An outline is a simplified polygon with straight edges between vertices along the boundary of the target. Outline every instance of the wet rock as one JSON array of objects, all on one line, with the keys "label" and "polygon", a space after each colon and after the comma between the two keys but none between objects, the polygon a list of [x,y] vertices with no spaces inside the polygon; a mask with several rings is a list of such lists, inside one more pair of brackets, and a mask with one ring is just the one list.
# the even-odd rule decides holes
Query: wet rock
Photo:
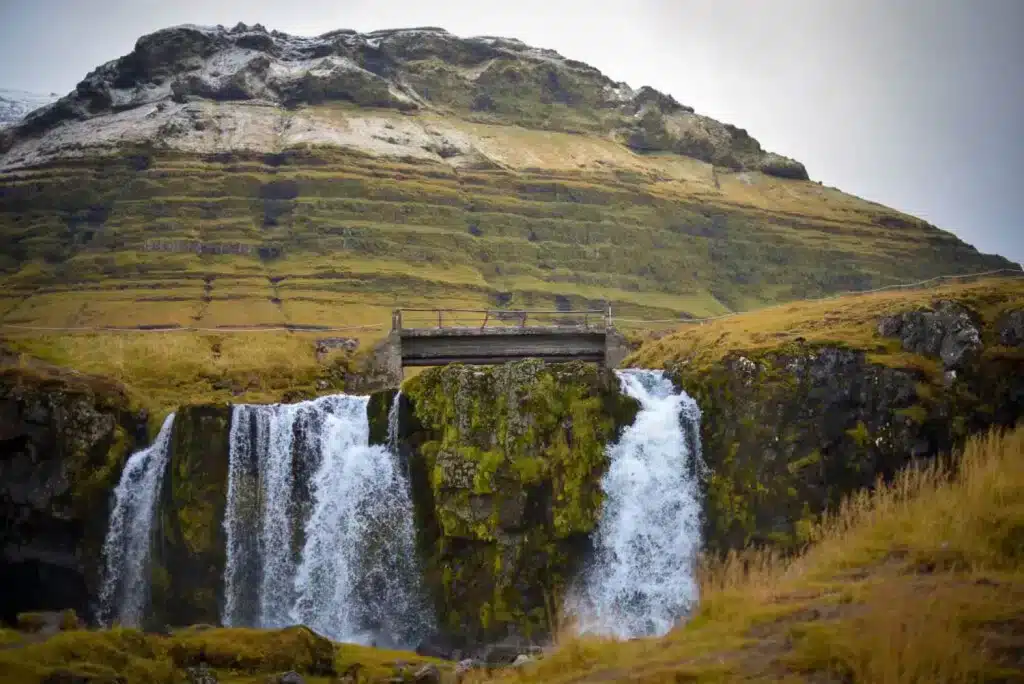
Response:
[{"label": "wet rock", "polygon": [[421,656],[445,660],[449,660],[453,659],[452,655],[455,650],[454,644],[448,639],[440,635],[434,635],[420,642],[415,649],[415,653]]},{"label": "wet rock", "polygon": [[1018,310],[1012,312],[1005,316],[1000,326],[999,333],[999,342],[1003,345],[1013,347],[1017,347],[1024,346],[1024,310]]},{"label": "wet rock", "polygon": [[428,664],[417,670],[413,677],[413,681],[417,684],[440,684],[441,680],[441,676],[437,667],[432,664]]},{"label": "wet rock", "polygon": [[468,674],[474,670],[486,667],[485,663],[475,659],[465,659],[458,662],[455,671],[456,684],[461,683]]},{"label": "wet rock", "polygon": [[[549,629],[544,597],[549,588],[574,576],[587,551],[587,537],[598,521],[600,480],[607,467],[607,446],[635,418],[638,403],[620,392],[615,376],[595,366],[581,363],[547,364],[535,359],[486,368],[454,365],[425,372],[402,387],[413,418],[399,422],[412,428],[399,440],[408,447],[412,497],[428,541],[436,551],[424,571],[429,590],[441,598],[436,621],[474,655],[480,646],[508,636],[544,635]],[[482,659],[509,665],[523,651],[525,641],[515,640]],[[499,595],[504,605],[495,607]]]},{"label": "wet rock", "polygon": [[521,667],[537,662],[536,658],[529,655],[523,654],[519,654],[516,658],[512,663],[512,668],[517,668]]},{"label": "wet rock", "polygon": [[906,312],[883,318],[879,323],[878,332],[884,337],[895,337],[900,339],[904,351],[940,358],[947,369],[960,369],[975,357],[982,348],[980,333],[968,309],[954,302],[940,300],[933,310],[922,310]]},{"label": "wet rock", "polygon": [[[106,530],[110,490],[117,484],[124,461],[136,444],[137,426],[124,391],[108,381],[60,371],[0,369],[0,519],[0,619],[13,623],[18,613],[29,611],[57,611],[70,608],[86,616],[99,585],[102,543]],[[57,613],[53,622],[61,623]]]}]

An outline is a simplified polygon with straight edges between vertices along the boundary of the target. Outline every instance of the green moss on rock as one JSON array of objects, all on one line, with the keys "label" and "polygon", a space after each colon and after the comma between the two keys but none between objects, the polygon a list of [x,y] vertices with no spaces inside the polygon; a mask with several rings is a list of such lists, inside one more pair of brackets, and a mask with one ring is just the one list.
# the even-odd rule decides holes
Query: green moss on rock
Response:
[{"label": "green moss on rock", "polygon": [[219,596],[225,559],[225,539],[221,523],[225,512],[228,475],[231,408],[227,405],[200,405],[183,407],[176,413],[171,442],[170,461],[161,492],[157,520],[158,524],[152,557],[153,622],[158,625],[182,625],[196,623],[216,623],[219,619]]},{"label": "green moss on rock", "polygon": [[952,452],[967,436],[993,425],[1012,425],[1024,412],[1024,367],[1019,360],[981,355],[951,375],[929,372],[926,364],[915,362],[902,367],[879,364],[865,351],[826,344],[791,344],[756,352],[732,352],[716,363],[696,369],[681,365],[673,371],[676,382],[697,400],[703,411],[702,436],[704,457],[710,469],[706,487],[704,536],[708,549],[721,552],[753,545],[771,545],[791,550],[804,543],[814,519],[854,490],[873,486],[878,477],[888,478],[912,460]]},{"label": "green moss on rock", "polygon": [[603,498],[598,484],[608,465],[605,447],[635,418],[638,403],[620,393],[613,374],[583,363],[551,364],[531,360],[492,367],[449,366],[428,371],[405,384],[417,426],[403,436],[403,442],[415,445],[412,457],[413,489],[423,549],[427,559],[426,575],[435,595],[441,624],[471,641],[499,638],[509,634],[540,636],[550,630],[552,616],[544,597],[563,593],[597,520]]}]

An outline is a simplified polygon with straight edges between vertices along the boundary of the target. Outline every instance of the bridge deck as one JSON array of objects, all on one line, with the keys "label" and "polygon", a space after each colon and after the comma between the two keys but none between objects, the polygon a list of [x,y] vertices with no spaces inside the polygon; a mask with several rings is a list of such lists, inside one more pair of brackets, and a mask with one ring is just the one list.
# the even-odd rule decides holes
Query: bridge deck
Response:
[{"label": "bridge deck", "polygon": [[[577,360],[615,366],[626,353],[622,338],[610,327],[610,312],[487,311],[415,310],[414,314],[428,314],[419,318],[438,324],[430,327],[404,327],[403,315],[408,309],[394,312],[391,340],[399,363],[403,366],[429,366],[456,363],[487,365],[535,357],[550,362]],[[478,315],[481,324],[465,325],[466,314]],[[525,325],[531,318],[547,324]]]}]

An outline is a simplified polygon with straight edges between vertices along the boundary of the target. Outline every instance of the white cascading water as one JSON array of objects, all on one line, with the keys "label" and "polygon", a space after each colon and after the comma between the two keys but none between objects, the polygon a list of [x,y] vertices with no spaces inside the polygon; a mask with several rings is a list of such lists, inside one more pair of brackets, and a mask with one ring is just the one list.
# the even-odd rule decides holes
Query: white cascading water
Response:
[{"label": "white cascading water", "polygon": [[165,420],[153,444],[132,454],[126,463],[119,482],[114,491],[114,504],[103,548],[104,571],[98,602],[97,618],[101,625],[108,626],[116,623],[128,627],[141,627],[149,596],[149,563],[154,518],[169,457],[174,418],[173,412]]},{"label": "white cascading water", "polygon": [[302,623],[335,640],[383,645],[411,646],[427,629],[415,561],[414,533],[408,484],[395,455],[385,448],[370,445],[366,397],[335,395],[293,405],[236,406],[233,415],[227,510],[224,523],[227,534],[224,624],[267,627]]},{"label": "white cascading water", "polygon": [[666,634],[681,617],[685,616],[698,597],[694,564],[700,545],[700,497],[698,477],[703,468],[699,442],[700,411],[695,401],[675,388],[659,371],[626,370],[617,372],[624,392],[640,402],[640,410],[633,425],[626,429],[617,443],[609,446],[610,467],[601,484],[606,497],[595,537],[595,558],[567,603],[568,612],[575,615],[581,632],[625,638]]}]

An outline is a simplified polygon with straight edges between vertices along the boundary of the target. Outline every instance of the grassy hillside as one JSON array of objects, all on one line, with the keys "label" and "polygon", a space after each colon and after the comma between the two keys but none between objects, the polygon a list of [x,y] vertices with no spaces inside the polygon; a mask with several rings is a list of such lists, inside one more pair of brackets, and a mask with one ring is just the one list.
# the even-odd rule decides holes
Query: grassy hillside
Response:
[{"label": "grassy hillside", "polygon": [[[120,155],[0,171],[0,324],[38,326],[335,326],[386,322],[395,305],[584,307],[608,299],[620,316],[653,319],[701,317],[844,290],[882,286],[942,274],[976,272],[1007,265],[920,221],[810,182],[714,168],[705,162],[674,154],[638,154],[604,137],[450,120],[446,124],[473,136],[491,168],[462,169],[439,161],[379,157],[335,148],[195,155],[150,148],[123,150]],[[324,107],[324,125],[353,125],[361,113]],[[428,126],[441,120],[435,114],[410,115],[375,113],[377,123],[394,117]]]},{"label": "grassy hillside", "polygon": [[701,600],[691,621],[662,639],[616,642],[593,638],[566,638],[550,657],[506,680],[528,682],[727,682],[746,681],[903,683],[922,682],[1024,681],[1024,554],[1024,427],[1014,431],[973,438],[956,464],[904,471],[891,485],[856,495],[814,531],[814,543],[799,557],[786,561],[763,551],[734,555],[721,562],[706,562],[701,569]]},{"label": "grassy hillside", "polygon": [[[870,361],[896,367],[906,366],[939,372],[934,362],[903,352],[898,339],[881,337],[877,330],[880,319],[886,315],[928,306],[937,301],[946,299],[960,302],[982,317],[980,328],[994,339],[999,323],[1007,312],[1024,308],[1024,277],[996,277],[915,289],[901,289],[814,301],[802,301],[768,307],[755,311],[701,323],[687,324],[670,331],[637,333],[635,339],[640,348],[624,361],[624,365],[658,368],[686,364],[698,369],[713,364],[732,352],[755,354],[797,343],[826,344],[868,351]],[[1013,350],[1000,348],[996,339],[983,340],[990,354],[1015,354]]]}]

